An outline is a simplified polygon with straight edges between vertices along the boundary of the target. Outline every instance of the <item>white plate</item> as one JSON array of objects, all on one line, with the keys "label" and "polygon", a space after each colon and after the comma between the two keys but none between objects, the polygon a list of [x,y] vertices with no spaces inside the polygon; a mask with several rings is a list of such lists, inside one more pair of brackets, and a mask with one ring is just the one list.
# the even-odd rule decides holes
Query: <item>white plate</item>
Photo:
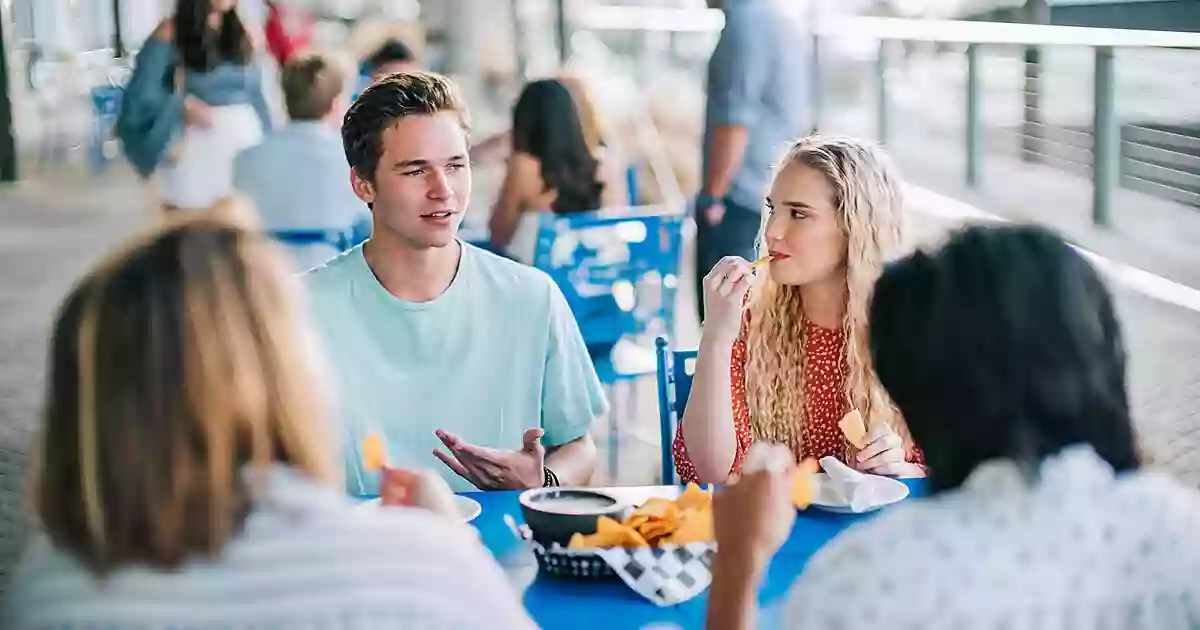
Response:
[{"label": "white plate", "polygon": [[[456,495],[454,497],[456,505],[465,523],[470,522],[479,516],[482,510],[481,505],[476,501],[470,498]],[[374,498],[361,503],[359,507],[376,507],[380,505],[380,498]]]},{"label": "white plate", "polygon": [[[875,475],[867,475],[862,483],[867,483],[875,486],[872,491],[877,500],[872,507],[860,513],[868,513],[904,500],[909,494],[909,489],[904,483],[892,478]],[[832,483],[826,473],[822,472],[814,475],[815,489],[812,507],[829,512],[848,514],[855,514],[851,508],[848,500],[843,498],[834,488]]]}]

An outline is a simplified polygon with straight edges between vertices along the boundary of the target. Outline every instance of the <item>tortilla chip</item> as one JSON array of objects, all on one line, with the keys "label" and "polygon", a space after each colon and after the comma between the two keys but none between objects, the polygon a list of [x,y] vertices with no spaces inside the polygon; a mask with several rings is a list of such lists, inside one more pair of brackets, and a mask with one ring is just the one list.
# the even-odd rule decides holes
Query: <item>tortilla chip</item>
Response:
[{"label": "tortilla chip", "polygon": [[648,540],[657,538],[668,535],[673,532],[678,528],[679,522],[674,520],[656,520],[647,523],[637,530]]},{"label": "tortilla chip", "polygon": [[820,471],[820,465],[816,459],[811,457],[803,460],[798,466],[800,470],[809,474],[814,475]]},{"label": "tortilla chip", "polygon": [[386,463],[386,452],[383,440],[379,433],[375,433],[364,438],[361,445],[364,468],[369,471],[380,470]]},{"label": "tortilla chip", "polygon": [[711,494],[694,484],[689,484],[676,501],[659,498],[650,499],[620,522],[608,517],[597,518],[596,533],[591,535],[576,534],[571,537],[568,548],[581,549],[604,547],[646,547],[667,543],[672,544],[709,543],[715,540],[713,523]]},{"label": "tortilla chip", "polygon": [[815,483],[814,476],[817,466],[816,459],[806,459],[802,464],[793,470],[790,496],[797,509],[804,510],[812,503],[815,493]]},{"label": "tortilla chip", "polygon": [[853,410],[847,413],[839,423],[839,427],[850,443],[857,449],[863,449],[866,445],[865,439],[867,434],[867,430],[862,417],[858,410]]},{"label": "tortilla chip", "polygon": [[711,506],[712,497],[709,493],[700,488],[700,486],[694,483],[689,483],[686,488],[676,500],[675,502],[680,511],[685,511],[691,509],[702,509]]},{"label": "tortilla chip", "polygon": [[568,544],[568,548],[576,549],[623,547],[645,547],[650,545],[645,538],[635,530],[624,524],[607,517],[599,517],[597,521],[596,533],[589,535],[578,533],[573,534]]},{"label": "tortilla chip", "polygon": [[630,529],[622,546],[627,547],[647,547],[651,546],[649,541],[638,532],[634,530]]},{"label": "tortilla chip", "polygon": [[675,503],[669,500],[661,498],[651,498],[644,503],[641,507],[634,511],[632,515],[643,516],[648,516],[652,518],[674,518],[678,515],[676,512],[678,508]]},{"label": "tortilla chip", "polygon": [[708,543],[716,541],[711,511],[707,509],[699,510],[684,510],[679,525],[673,533],[662,541],[663,543],[683,545],[694,543]]},{"label": "tortilla chip", "polygon": [[626,525],[636,530],[638,530],[653,519],[651,516],[642,514],[631,514],[623,521]]},{"label": "tortilla chip", "polygon": [[597,519],[596,536],[611,536],[621,534],[627,529],[627,526],[607,516],[602,516]]}]

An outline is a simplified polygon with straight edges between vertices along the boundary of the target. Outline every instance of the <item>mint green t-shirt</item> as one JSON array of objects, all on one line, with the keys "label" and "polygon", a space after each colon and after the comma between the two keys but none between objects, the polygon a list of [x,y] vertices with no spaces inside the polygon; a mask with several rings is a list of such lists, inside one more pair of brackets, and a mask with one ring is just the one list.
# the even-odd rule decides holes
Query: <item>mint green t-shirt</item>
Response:
[{"label": "mint green t-shirt", "polygon": [[471,443],[496,448],[521,449],[523,431],[539,426],[546,432],[542,442],[548,449],[585,436],[594,420],[607,411],[607,402],[576,322],[557,285],[542,272],[464,243],[458,273],[447,290],[432,301],[417,303],[397,299],[381,285],[366,262],[361,245],[306,274],[312,316],[337,385],[340,433],[348,491],[352,494],[375,493],[378,488],[378,474],[364,470],[360,450],[363,437],[379,431],[384,436],[389,465],[438,469],[456,492],[475,489],[434,457],[432,451],[443,446],[433,432],[442,428]]}]

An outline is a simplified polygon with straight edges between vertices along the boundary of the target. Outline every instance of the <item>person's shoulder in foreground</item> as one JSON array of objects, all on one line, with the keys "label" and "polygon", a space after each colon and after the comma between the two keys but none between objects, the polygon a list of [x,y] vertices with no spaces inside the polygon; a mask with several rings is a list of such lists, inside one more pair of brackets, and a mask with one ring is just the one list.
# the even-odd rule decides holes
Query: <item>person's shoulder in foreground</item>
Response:
[{"label": "person's shoulder in foreground", "polygon": [[[1200,496],[1159,471],[1117,474],[1088,447],[1072,447],[1042,466],[1042,480],[1032,485],[1012,462],[991,462],[978,469],[960,490],[901,506],[869,522],[854,526],[816,554],[788,598],[789,628],[878,627],[994,627],[1006,620],[1020,620],[1013,627],[1068,627],[1067,620],[1084,623],[1078,627],[1176,628],[1168,620],[1200,619],[1200,543],[1194,537],[1200,529]],[[855,593],[871,592],[868,602]]]},{"label": "person's shoulder in foreground", "polygon": [[318,487],[285,470],[276,470],[277,479],[265,504],[256,508],[245,524],[244,533],[230,543],[216,562],[195,558],[170,575],[141,568],[120,568],[99,580],[71,557],[41,541],[30,547],[7,605],[5,626],[16,629],[70,627],[74,624],[98,624],[102,627],[147,627],[462,628],[534,628],[498,565],[467,526],[446,522],[445,517],[415,508],[357,508],[331,489]]}]

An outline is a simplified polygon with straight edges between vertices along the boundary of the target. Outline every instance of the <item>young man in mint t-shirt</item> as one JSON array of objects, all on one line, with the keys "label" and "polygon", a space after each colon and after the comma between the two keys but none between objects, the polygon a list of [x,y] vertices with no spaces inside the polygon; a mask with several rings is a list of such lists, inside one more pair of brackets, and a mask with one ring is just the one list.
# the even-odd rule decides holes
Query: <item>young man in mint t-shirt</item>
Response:
[{"label": "young man in mint t-shirt", "polygon": [[389,466],[438,466],[455,490],[523,489],[548,485],[588,484],[597,456],[588,428],[608,407],[574,317],[556,285],[543,273],[466,244],[455,237],[471,193],[467,112],[454,84],[444,77],[428,73],[400,73],[385,78],[365,90],[345,116],[341,132],[354,190],[374,214],[371,240],[307,274],[312,314],[332,365],[340,402],[340,424],[348,488],[354,494],[375,492],[379,476],[364,469],[360,448],[363,438],[379,431],[384,438]]}]

